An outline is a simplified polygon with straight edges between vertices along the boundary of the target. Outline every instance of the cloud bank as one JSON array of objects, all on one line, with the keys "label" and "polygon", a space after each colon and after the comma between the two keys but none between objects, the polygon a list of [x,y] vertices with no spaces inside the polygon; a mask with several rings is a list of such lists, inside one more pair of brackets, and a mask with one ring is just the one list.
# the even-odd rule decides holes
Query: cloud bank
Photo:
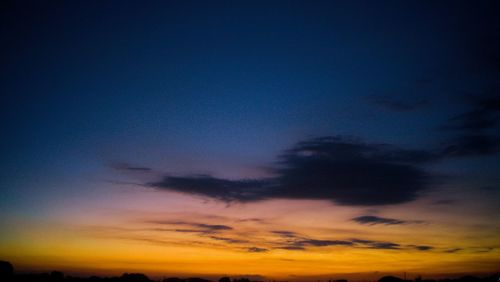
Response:
[{"label": "cloud bank", "polygon": [[397,225],[410,224],[423,223],[423,221],[421,221],[411,220],[413,221],[395,219],[391,218],[385,218],[376,216],[366,215],[362,215],[364,216],[359,216],[351,219],[353,221],[363,225]]}]

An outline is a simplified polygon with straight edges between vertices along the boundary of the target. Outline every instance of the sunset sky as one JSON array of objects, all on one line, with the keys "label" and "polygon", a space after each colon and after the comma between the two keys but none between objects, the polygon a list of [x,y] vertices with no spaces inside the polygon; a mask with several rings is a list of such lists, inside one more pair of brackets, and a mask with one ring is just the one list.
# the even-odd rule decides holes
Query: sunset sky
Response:
[{"label": "sunset sky", "polygon": [[153,277],[173,276],[217,279],[223,275],[244,276],[257,280],[310,281],[345,278],[353,280],[377,279],[384,275],[438,277],[456,277],[467,274],[486,275],[500,272],[500,5],[496,1],[19,1],[0,3],[1,94],[0,183],[0,260],[10,261],[19,272],[60,270],[73,275],[118,275],[124,272],[141,272]]}]

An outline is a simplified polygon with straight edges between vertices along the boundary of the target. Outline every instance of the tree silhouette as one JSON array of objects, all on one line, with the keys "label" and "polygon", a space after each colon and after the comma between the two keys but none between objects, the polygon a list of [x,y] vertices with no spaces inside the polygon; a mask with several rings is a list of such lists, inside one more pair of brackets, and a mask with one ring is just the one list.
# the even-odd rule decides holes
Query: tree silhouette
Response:
[{"label": "tree silhouette", "polygon": [[377,281],[380,282],[400,282],[404,281],[404,280],[398,277],[392,276],[385,276],[381,278]]},{"label": "tree silhouette", "polygon": [[10,263],[6,261],[0,261],[0,280],[4,281],[8,281],[12,279],[14,273],[14,269],[11,263]]}]

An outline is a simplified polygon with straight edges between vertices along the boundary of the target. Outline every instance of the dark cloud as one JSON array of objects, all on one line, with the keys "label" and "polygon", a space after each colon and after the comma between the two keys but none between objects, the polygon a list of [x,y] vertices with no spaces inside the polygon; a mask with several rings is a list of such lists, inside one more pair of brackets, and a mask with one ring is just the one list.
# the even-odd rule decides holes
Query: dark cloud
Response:
[{"label": "dark cloud", "polygon": [[159,189],[166,189],[185,193],[202,195],[217,199],[224,201],[251,201],[263,199],[266,191],[270,184],[270,182],[266,180],[230,180],[217,178],[207,175],[195,175],[182,177],[170,176],[164,177],[162,181],[149,184],[152,186]]},{"label": "dark cloud", "polygon": [[243,240],[230,238],[214,236],[212,236],[208,237],[214,240],[221,241],[223,241],[228,243],[235,244],[248,243],[248,241],[247,240]]},{"label": "dark cloud", "polygon": [[428,105],[430,103],[424,99],[420,99],[416,101],[404,101],[393,98],[386,96],[371,95],[373,96],[368,96],[368,101],[374,105],[387,110],[398,112],[409,112],[421,109],[423,107]]},{"label": "dark cloud", "polygon": [[196,226],[204,229],[215,230],[232,230],[233,228],[229,226],[225,225],[220,225],[202,224],[198,223],[191,226]]},{"label": "dark cloud", "polygon": [[[296,240],[287,241],[275,248],[277,249],[296,250],[304,250],[308,247],[318,247],[341,246],[345,246],[355,248],[380,249],[393,250],[401,250],[406,248],[397,243],[391,242],[378,241],[359,239],[337,240],[325,240],[306,238],[300,238]],[[410,248],[416,248],[417,246],[411,245]],[[418,246],[419,247],[427,247],[429,246]],[[433,247],[428,247],[430,249]]]},{"label": "dark cloud", "polygon": [[148,167],[138,166],[134,166],[127,163],[119,162],[113,162],[115,163],[111,163],[110,166],[111,167],[117,170],[127,171],[138,172],[148,172],[152,171],[152,169]]},{"label": "dark cloud", "polygon": [[408,221],[389,218],[377,217],[378,216],[363,215],[365,216],[361,216],[353,218],[352,221],[354,221],[360,224],[369,225],[375,225],[379,224],[386,225],[399,225],[403,224],[420,223],[424,223],[421,221]]},{"label": "dark cloud", "polygon": [[470,248],[470,252],[471,251],[474,253],[487,253],[492,251],[496,249],[493,247],[472,247],[474,248]]},{"label": "dark cloud", "polygon": [[352,219],[352,221],[354,221],[361,224],[370,225],[384,224],[385,225],[396,225],[405,224],[405,221],[388,218],[384,218],[375,216],[360,216]]},{"label": "dark cloud", "polygon": [[267,252],[268,250],[268,249],[256,247],[250,247],[252,248],[248,248],[247,251],[250,252],[258,253],[263,252]]},{"label": "dark cloud", "polygon": [[[271,231],[272,234],[277,234],[281,240],[277,241],[275,239],[268,241],[262,241],[259,243],[264,243],[273,247],[267,248],[258,247],[254,246],[250,247],[244,246],[251,243],[251,240],[238,239],[224,236],[219,236],[219,233],[194,229],[180,229],[179,232],[191,232],[195,233],[201,237],[236,245],[241,244],[241,248],[253,253],[267,252],[272,249],[296,251],[303,251],[312,248],[337,247],[342,247],[362,249],[374,249],[402,251],[412,250],[425,251],[430,251],[435,249],[434,247],[425,245],[401,245],[397,243],[385,241],[380,241],[352,238],[337,240],[314,238],[289,231]],[[478,247],[470,249],[473,252],[484,252],[493,251],[493,247],[487,248]],[[173,229],[168,229],[156,228],[146,230],[163,231],[173,231],[177,232],[179,230]],[[174,242],[161,240],[161,244],[173,244]],[[450,253],[455,252],[462,249],[452,249],[444,251]],[[206,244],[206,243],[194,241],[189,244]],[[150,241],[153,243],[160,243],[159,241]],[[183,221],[181,225],[185,225]]]},{"label": "dark cloud", "polygon": [[171,232],[188,233],[210,233],[209,231],[201,229],[186,229],[168,228],[151,228],[150,230],[154,231],[167,232]]},{"label": "dark cloud", "polygon": [[457,136],[453,138],[448,141],[448,145],[443,149],[443,155],[447,157],[463,157],[472,156],[491,155],[496,153],[500,151],[500,140],[497,136],[486,134],[462,134],[464,135]]},{"label": "dark cloud", "polygon": [[479,98],[471,98],[471,108],[470,110],[452,117],[441,129],[454,133],[446,142],[441,154],[444,158],[451,157],[462,157],[486,155],[491,155],[500,152],[500,138],[497,133],[500,122],[500,99],[497,94],[500,90],[495,86],[488,95],[483,95]]},{"label": "dark cloud", "polygon": [[288,246],[284,246],[276,247],[275,249],[292,250],[305,250],[305,248],[301,246],[289,245]]},{"label": "dark cloud", "polygon": [[[269,168],[270,177],[257,179],[224,179],[208,175],[166,176],[156,182],[146,183],[151,187],[208,197],[227,202],[249,202],[270,199],[298,199],[327,200],[343,205],[372,206],[406,203],[414,200],[436,183],[437,177],[424,169],[423,165],[453,158],[491,155],[500,152],[500,138],[497,132],[500,116],[500,100],[495,94],[498,88],[493,88],[492,92],[477,98],[470,99],[471,103],[470,109],[451,118],[441,129],[448,134],[444,143],[425,150],[411,150],[388,144],[376,144],[362,142],[356,139],[339,136],[316,138],[297,143],[293,147],[279,155],[276,163]],[[367,224],[404,224],[396,220],[388,220],[373,218],[360,218],[357,222]],[[378,103],[389,105],[400,110],[412,108],[409,106],[378,99]]]},{"label": "dark cloud", "polygon": [[431,250],[434,248],[430,246],[420,245],[421,246],[416,246],[415,249],[422,251],[426,251]]},{"label": "dark cloud", "polygon": [[280,156],[277,165],[270,171],[276,176],[263,179],[254,179],[232,180],[217,178],[207,175],[179,176],[166,176],[160,181],[147,184],[157,189],[163,189],[209,197],[224,201],[239,201],[244,202],[278,198],[293,199],[311,199],[328,200],[345,205],[358,205],[362,206],[396,204],[412,201],[418,197],[422,191],[426,190],[433,181],[433,177],[419,166],[424,163],[435,161],[438,157],[430,152],[419,150],[409,150],[386,144],[369,144],[343,137],[324,137],[301,142]]},{"label": "dark cloud", "polygon": [[304,240],[298,241],[294,243],[298,246],[312,246],[316,247],[333,246],[352,246],[354,242],[339,240],[324,240],[310,239],[306,239],[308,240]]},{"label": "dark cloud", "polygon": [[169,229],[165,231],[172,231],[182,233],[205,233],[208,231],[206,230],[190,229]]},{"label": "dark cloud", "polygon": [[458,252],[462,250],[461,248],[452,248],[454,249],[450,249],[443,251],[446,253],[454,253]]},{"label": "dark cloud", "polygon": [[340,246],[344,246],[356,248],[385,249],[396,250],[401,249],[401,247],[398,243],[358,239],[334,240],[329,240],[310,238],[300,236],[293,232],[287,233],[289,231],[278,232],[280,233],[272,232],[280,235],[286,240],[276,247],[277,249],[298,250],[304,250],[308,247],[319,247]]},{"label": "dark cloud", "polygon": [[244,219],[240,219],[236,221],[239,222],[253,222],[262,224],[266,224],[268,222],[264,219],[258,218],[248,218]]},{"label": "dark cloud", "polygon": [[350,241],[357,244],[371,244],[377,242],[375,241],[370,240],[358,239],[351,239]]},{"label": "dark cloud", "polygon": [[357,239],[352,239],[351,242],[355,243],[357,247],[375,249],[382,249],[399,250],[401,246],[399,244],[391,242],[375,241],[371,240]]},{"label": "dark cloud", "polygon": [[373,242],[375,243],[368,244],[368,248],[377,249],[385,249],[396,250],[400,249],[400,245],[396,243],[388,242]]},{"label": "dark cloud", "polygon": [[316,247],[339,246],[351,246],[355,243],[349,240],[331,240],[315,239],[300,235],[294,232],[288,231],[279,230],[275,231],[270,232],[278,235],[285,240],[277,247],[278,249],[299,250],[303,250],[307,247]]},{"label": "dark cloud", "polygon": [[492,128],[496,126],[498,121],[495,115],[498,110],[492,109],[488,107],[483,107],[464,113],[460,114],[454,117],[449,120],[449,124],[443,127],[443,129],[458,130],[480,130]]},{"label": "dark cloud", "polygon": [[283,168],[277,169],[279,186],[270,192],[271,196],[276,198],[283,197],[295,199],[328,199],[340,204],[349,205],[379,205],[403,203],[413,200],[418,197],[419,193],[427,188],[432,178],[429,174],[419,167],[418,164],[428,162],[434,159],[433,155],[425,151],[401,149],[387,144],[367,144],[354,140],[341,137],[325,137],[302,142],[279,157]]},{"label": "dark cloud", "polygon": [[286,231],[278,230],[276,231],[271,231],[271,233],[279,235],[283,237],[291,237],[289,238],[299,237],[297,233],[289,231]]},{"label": "dark cloud", "polygon": [[404,250],[411,249],[422,251],[429,251],[434,249],[434,247],[425,245],[401,245],[393,242],[371,241],[373,240],[352,239],[351,241],[354,243],[358,244],[358,247],[374,249],[400,250]]},{"label": "dark cloud", "polygon": [[179,225],[192,227],[196,228],[200,228],[198,229],[175,229],[176,232],[212,232],[223,231],[232,230],[233,228],[229,226],[225,225],[211,224],[198,223],[194,222],[178,221],[150,221],[148,222],[158,224],[175,225]]},{"label": "dark cloud", "polygon": [[[336,247],[335,246],[364,249],[399,250],[410,250],[429,251],[434,249],[434,247],[425,245],[403,245],[393,242],[353,238],[349,239],[334,240],[330,239],[312,238],[308,236],[299,234],[295,232],[283,230],[276,230],[269,233],[278,235],[281,240],[277,241],[273,240],[266,242],[273,246],[272,249],[276,249],[302,251],[311,248]],[[214,225],[199,223],[194,223],[181,221],[163,222],[164,221],[155,223],[174,225],[185,225],[199,227],[201,229],[167,229],[157,228],[152,230],[161,231],[190,232],[195,233],[202,237],[230,244],[247,244],[252,241],[223,236],[219,236],[218,230],[229,230],[230,226],[220,225]],[[247,248],[247,252],[267,252],[269,249],[254,247]],[[490,249],[478,248],[474,251],[479,252],[490,251]]]}]

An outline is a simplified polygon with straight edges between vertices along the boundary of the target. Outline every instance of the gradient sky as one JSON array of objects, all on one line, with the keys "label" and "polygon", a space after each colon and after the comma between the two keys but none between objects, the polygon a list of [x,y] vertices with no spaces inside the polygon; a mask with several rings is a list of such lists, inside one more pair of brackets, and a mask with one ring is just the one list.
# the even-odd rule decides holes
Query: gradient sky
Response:
[{"label": "gradient sky", "polygon": [[2,1],[0,12],[1,87],[0,190],[0,259],[11,261],[19,271],[63,270],[67,273],[108,275],[136,271],[153,276],[197,276],[217,278],[223,275],[245,275],[257,279],[311,280],[336,278],[375,279],[385,274],[434,277],[474,274],[485,275],[500,271],[500,97],[500,9],[497,1],[16,1]]}]

